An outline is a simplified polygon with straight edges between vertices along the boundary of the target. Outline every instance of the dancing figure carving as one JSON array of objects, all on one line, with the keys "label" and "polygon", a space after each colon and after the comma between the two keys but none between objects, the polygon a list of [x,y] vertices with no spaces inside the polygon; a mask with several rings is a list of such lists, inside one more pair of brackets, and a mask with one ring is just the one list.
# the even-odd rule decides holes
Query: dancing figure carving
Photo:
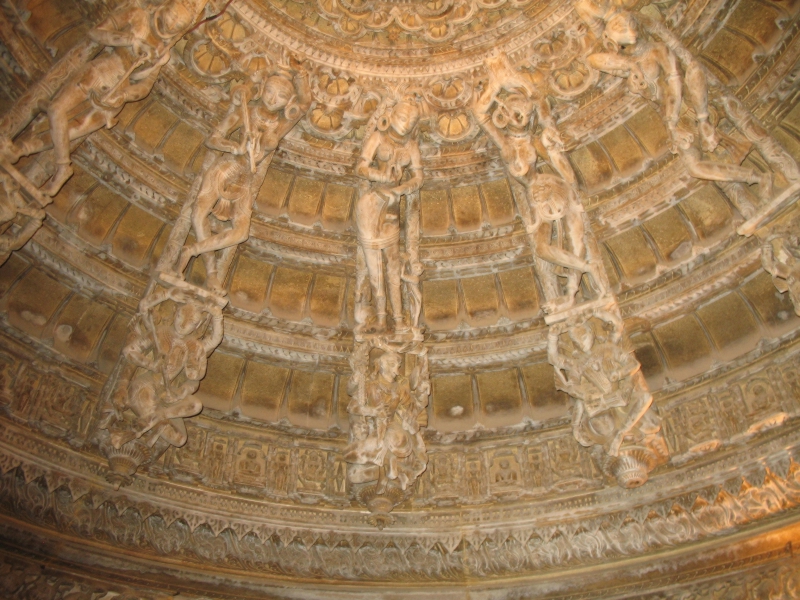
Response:
[{"label": "dancing figure carving", "polygon": [[[422,185],[423,177],[421,158],[416,137],[416,127],[420,117],[420,111],[413,97],[405,97],[379,117],[376,128],[365,141],[356,168],[356,174],[362,179],[355,209],[355,217],[360,253],[364,266],[359,269],[358,302],[361,307],[357,321],[357,331],[381,333],[387,331],[387,287],[395,334],[406,334],[410,329],[404,315],[401,285],[403,270],[400,248],[400,206],[402,197],[406,195],[407,203]],[[406,273],[406,281],[416,287],[422,267],[412,264]],[[365,275],[369,282],[372,302],[366,303],[364,285]],[[412,310],[412,324],[418,324],[418,311]],[[418,286],[411,291],[414,303],[418,298]]]},{"label": "dancing figure carving", "polygon": [[[681,156],[690,175],[699,179],[721,182],[738,182],[759,185],[759,196],[763,202],[772,198],[772,173],[725,162],[718,162],[703,157],[705,153],[712,153],[719,145],[719,134],[709,120],[708,99],[708,84],[704,73],[695,63],[682,74],[677,56],[667,44],[645,37],[635,16],[628,12],[619,12],[606,22],[604,37],[617,52],[591,54],[588,58],[589,64],[596,69],[627,79],[628,89],[652,103],[659,111],[669,134],[671,151]],[[684,91],[694,115],[681,119],[681,109]]]},{"label": "dancing figure carving", "polygon": [[[236,246],[248,239],[253,205],[279,142],[306,113],[311,102],[307,73],[303,70],[278,69],[266,78],[255,95],[249,87],[241,86],[233,90],[231,107],[219,126],[206,142],[207,147],[224,152],[205,172],[191,210],[191,222],[197,242],[182,247],[177,269],[182,275],[191,258],[200,255],[204,261],[207,279],[206,288],[216,293],[222,293],[222,284]],[[238,132],[238,139],[232,139],[233,134]]]},{"label": "dancing figure carving", "polygon": [[[543,308],[550,313],[563,311],[574,304],[583,274],[587,274],[598,297],[603,297],[607,291],[601,267],[592,263],[587,255],[583,209],[576,195],[577,183],[575,175],[563,151],[563,143],[551,115],[548,103],[539,91],[542,82],[532,75],[515,71],[504,53],[486,61],[489,74],[488,81],[476,96],[472,110],[480,125],[499,150],[508,172],[524,189],[527,206],[519,208],[522,213],[530,212],[526,225],[536,256],[551,266],[540,270],[547,300]],[[560,176],[539,174],[536,169],[538,159],[537,144]],[[567,285],[565,293],[561,293],[552,266],[567,269]],[[537,116],[543,128],[540,140],[533,139]]]},{"label": "dancing figure carving", "polygon": [[[91,59],[64,73],[57,64],[42,84],[40,92],[50,92],[46,97],[37,98],[33,106],[44,104],[50,130],[41,136],[33,131],[13,140],[38,112],[27,108],[27,115],[12,128],[4,127],[7,136],[0,141],[0,151],[8,163],[16,163],[20,157],[38,153],[52,147],[56,171],[41,190],[45,196],[54,196],[73,174],[70,155],[70,143],[104,127],[114,127],[117,116],[127,103],[141,100],[149,94],[162,68],[170,59],[170,50],[197,22],[208,0],[166,0],[157,7],[149,6],[141,0],[137,0],[116,11],[88,33],[89,42],[94,46],[85,50]],[[76,117],[74,111],[88,100],[89,110]],[[26,96],[24,100],[29,104],[33,99]]]}]

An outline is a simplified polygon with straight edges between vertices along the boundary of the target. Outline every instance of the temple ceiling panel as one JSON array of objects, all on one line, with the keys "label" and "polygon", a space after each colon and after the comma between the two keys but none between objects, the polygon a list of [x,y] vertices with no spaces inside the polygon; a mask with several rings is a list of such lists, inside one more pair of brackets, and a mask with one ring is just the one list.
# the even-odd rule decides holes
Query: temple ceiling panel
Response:
[{"label": "temple ceiling panel", "polygon": [[778,0],[0,0],[0,596],[51,600],[291,598],[800,598],[796,545],[800,544],[800,87],[800,1]]}]

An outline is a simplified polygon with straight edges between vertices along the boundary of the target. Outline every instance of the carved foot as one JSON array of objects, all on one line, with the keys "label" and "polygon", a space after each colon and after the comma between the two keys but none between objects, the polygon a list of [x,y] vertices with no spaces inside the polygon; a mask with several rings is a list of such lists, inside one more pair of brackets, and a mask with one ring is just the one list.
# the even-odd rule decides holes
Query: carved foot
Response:
[{"label": "carved foot", "polygon": [[49,197],[54,197],[60,190],[66,182],[73,174],[73,170],[70,164],[62,164],[58,165],[55,173],[47,183],[41,190],[42,194]]},{"label": "carved foot", "polygon": [[703,121],[699,123],[699,130],[703,152],[704,151],[709,153],[714,151],[719,144],[719,136],[717,135],[715,127],[707,121]]}]

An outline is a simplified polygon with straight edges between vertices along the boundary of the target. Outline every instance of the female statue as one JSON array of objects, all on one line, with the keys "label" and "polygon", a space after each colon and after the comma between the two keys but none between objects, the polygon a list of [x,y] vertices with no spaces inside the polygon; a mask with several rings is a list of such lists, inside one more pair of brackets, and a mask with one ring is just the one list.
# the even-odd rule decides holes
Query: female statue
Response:
[{"label": "female statue", "polygon": [[400,233],[400,197],[417,191],[422,186],[423,174],[419,147],[414,133],[420,114],[415,102],[408,97],[398,103],[379,120],[377,129],[365,140],[355,173],[363,179],[355,209],[355,218],[360,250],[363,254],[371,289],[376,320],[375,331],[384,332],[387,324],[386,287],[388,282],[389,294],[395,333],[409,331],[403,313],[401,286],[402,263],[399,243]]},{"label": "female statue", "polygon": [[[571,306],[579,289],[582,273],[588,274],[598,296],[605,295],[604,278],[600,276],[599,267],[590,263],[586,256],[585,232],[582,207],[575,193],[576,177],[564,153],[560,136],[552,120],[547,102],[536,90],[540,82],[533,77],[515,71],[504,54],[485,61],[489,72],[489,80],[474,101],[473,110],[480,125],[498,148],[509,174],[523,186],[533,222],[527,226],[537,256],[553,265],[568,269],[566,294],[560,295],[553,281],[545,285],[548,301],[543,307],[547,312],[557,312]],[[543,132],[540,140],[554,168],[560,176],[538,174],[536,167],[538,155],[532,136],[537,113],[543,124]],[[554,239],[553,233],[563,231],[563,239]]]},{"label": "female statue", "polygon": [[[245,86],[234,90],[231,108],[215,132],[205,143],[209,147],[224,152],[205,173],[193,207],[191,218],[196,238],[195,243],[184,246],[179,259],[178,270],[182,274],[192,257],[202,255],[206,269],[208,290],[222,293],[222,281],[228,257],[224,250],[232,248],[248,239],[254,201],[279,142],[308,110],[311,100],[306,73],[278,71],[266,79],[261,87],[259,103],[250,104],[250,92]],[[238,130],[238,140],[231,137]]]}]

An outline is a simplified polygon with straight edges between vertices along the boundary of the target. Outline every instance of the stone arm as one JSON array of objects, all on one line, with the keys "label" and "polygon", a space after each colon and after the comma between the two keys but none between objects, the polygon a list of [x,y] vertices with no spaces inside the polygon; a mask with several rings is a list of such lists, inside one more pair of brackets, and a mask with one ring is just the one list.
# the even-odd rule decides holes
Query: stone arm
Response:
[{"label": "stone arm", "polygon": [[543,130],[540,139],[550,163],[560,176],[574,188],[577,188],[577,177],[564,152],[565,145],[552,114],[550,105],[546,97],[542,95],[536,99],[535,105]]},{"label": "stone arm", "polygon": [[608,73],[616,77],[625,78],[629,77],[636,67],[632,59],[620,55],[615,53],[595,53],[587,56],[587,61],[591,67],[602,72]]},{"label": "stone arm", "polygon": [[216,305],[212,305],[209,311],[211,318],[211,332],[203,340],[204,347],[207,355],[208,356],[215,350],[222,340],[224,327],[222,309]]},{"label": "stone arm", "polygon": [[136,8],[128,8],[111,15],[94,28],[89,31],[87,35],[93,41],[104,46],[119,47],[133,47],[134,53],[139,54],[141,50],[142,41],[132,31],[124,31],[126,24],[130,23],[135,17]]},{"label": "stone arm", "polygon": [[666,82],[666,86],[663,109],[665,121],[669,131],[673,139],[673,146],[675,145],[677,124],[680,116],[680,110],[682,98],[682,82],[677,58],[673,52],[664,44],[659,44],[656,50],[656,55],[659,61],[659,65],[664,75]]},{"label": "stone arm", "polygon": [[554,366],[556,373],[566,385],[567,382],[563,375],[562,371],[568,371],[575,368],[574,364],[566,358],[559,347],[560,336],[566,331],[563,322],[550,327],[548,334],[548,339],[547,350],[549,362]]},{"label": "stone arm", "polygon": [[490,109],[496,95],[500,89],[499,85],[491,79],[486,88],[474,98],[472,109],[474,117],[479,125],[499,149],[504,157],[507,155],[507,145],[505,137],[501,130],[495,126],[492,120]]},{"label": "stone arm", "polygon": [[382,134],[376,130],[370,136],[364,144],[362,150],[356,169],[356,175],[373,182],[384,184],[396,183],[392,180],[390,172],[384,173],[381,170],[371,166],[382,138]]},{"label": "stone arm", "polygon": [[241,135],[242,141],[238,143],[227,138],[230,134],[243,125],[242,110],[247,110],[247,102],[245,96],[239,96],[239,100],[237,103],[235,95],[229,111],[209,138],[205,142],[207,147],[238,156],[243,155],[246,151],[247,135]]},{"label": "stone arm", "polygon": [[301,117],[307,112],[310,107],[313,100],[313,96],[309,82],[309,78],[307,72],[301,71],[294,75],[293,80],[294,85],[297,92],[297,98],[298,104],[301,110]]},{"label": "stone arm", "polygon": [[402,195],[406,195],[415,192],[421,188],[423,183],[423,171],[420,151],[416,140],[411,140],[408,145],[411,158],[410,170],[411,176],[407,181],[393,190],[398,198]]}]

